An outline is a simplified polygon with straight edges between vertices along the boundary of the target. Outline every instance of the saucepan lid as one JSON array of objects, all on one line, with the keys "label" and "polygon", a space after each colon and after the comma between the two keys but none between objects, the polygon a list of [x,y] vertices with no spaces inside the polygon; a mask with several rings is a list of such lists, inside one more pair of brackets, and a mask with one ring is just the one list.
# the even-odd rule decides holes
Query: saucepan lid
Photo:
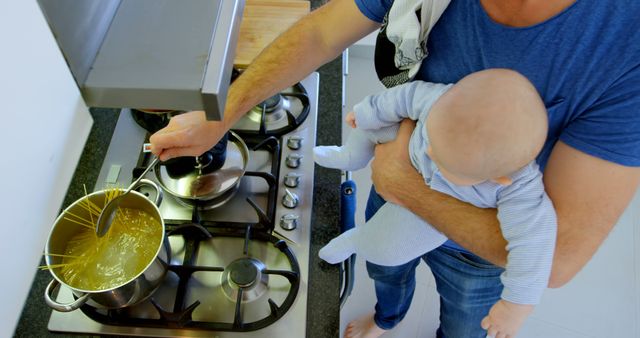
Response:
[{"label": "saucepan lid", "polygon": [[230,131],[226,151],[226,158],[221,168],[209,173],[203,173],[204,171],[197,165],[191,170],[182,174],[178,177],[171,175],[166,166],[159,163],[156,167],[154,171],[156,175],[158,182],[166,192],[179,198],[190,200],[200,200],[207,201],[217,198],[237,185],[244,174],[249,160],[249,154],[248,149],[244,141],[236,134]]}]

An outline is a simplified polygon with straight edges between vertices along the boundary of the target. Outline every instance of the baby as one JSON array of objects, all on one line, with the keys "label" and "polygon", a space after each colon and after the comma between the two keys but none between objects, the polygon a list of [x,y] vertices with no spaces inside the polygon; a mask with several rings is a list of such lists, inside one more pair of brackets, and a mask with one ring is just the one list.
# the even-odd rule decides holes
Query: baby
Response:
[{"label": "baby", "polygon": [[[468,75],[453,85],[438,84],[416,81],[404,84],[367,97],[345,119],[353,129],[344,146],[321,146],[314,148],[314,158],[319,165],[345,170],[355,170],[366,166],[373,156],[375,144],[387,142],[395,138],[400,120],[407,118],[417,121],[409,146],[410,159],[429,187],[481,208],[497,208],[497,215],[503,235],[508,242],[508,262],[501,278],[504,288],[501,297],[481,323],[483,328],[497,331],[499,336],[514,335],[539,301],[548,282],[555,243],[557,222],[554,208],[544,189],[541,173],[535,160],[547,137],[547,115],[545,107],[534,86],[519,73],[505,69],[489,69]],[[410,211],[388,201],[365,225],[356,227],[335,238],[320,250],[319,257],[330,263],[339,263],[354,253],[377,265],[399,265],[421,256],[445,243],[446,237]]]}]

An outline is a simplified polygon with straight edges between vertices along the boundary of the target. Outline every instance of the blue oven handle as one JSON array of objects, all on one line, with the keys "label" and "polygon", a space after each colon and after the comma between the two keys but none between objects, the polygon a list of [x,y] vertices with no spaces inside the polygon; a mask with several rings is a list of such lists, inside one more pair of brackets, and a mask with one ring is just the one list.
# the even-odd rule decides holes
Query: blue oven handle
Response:
[{"label": "blue oven handle", "polygon": [[341,234],[355,227],[356,194],[356,185],[354,181],[349,179],[345,181],[341,184],[340,216],[340,228]]},{"label": "blue oven handle", "polygon": [[[341,184],[340,209],[340,232],[343,233],[355,227],[356,193],[356,185],[354,181],[350,179],[351,175],[348,171],[346,174],[347,179]],[[356,255],[355,254],[351,256],[341,264],[341,284],[340,307],[342,308],[353,289],[354,285],[355,259]]]}]

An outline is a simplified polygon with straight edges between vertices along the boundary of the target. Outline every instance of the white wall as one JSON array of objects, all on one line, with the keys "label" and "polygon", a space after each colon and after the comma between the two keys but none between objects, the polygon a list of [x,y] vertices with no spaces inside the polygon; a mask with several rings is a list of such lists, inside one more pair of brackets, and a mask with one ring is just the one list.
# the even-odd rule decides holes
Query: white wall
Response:
[{"label": "white wall", "polygon": [[0,279],[0,290],[2,302],[0,309],[0,337],[11,337],[29,290],[51,226],[57,215],[92,124],[92,120],[35,0],[2,0],[0,4],[0,148],[0,177],[2,189],[0,196],[0,232],[0,256],[4,262],[3,275]]},{"label": "white wall", "polygon": [[376,30],[375,31],[366,36],[354,44],[356,46],[375,46],[376,39],[379,32],[380,31]]}]

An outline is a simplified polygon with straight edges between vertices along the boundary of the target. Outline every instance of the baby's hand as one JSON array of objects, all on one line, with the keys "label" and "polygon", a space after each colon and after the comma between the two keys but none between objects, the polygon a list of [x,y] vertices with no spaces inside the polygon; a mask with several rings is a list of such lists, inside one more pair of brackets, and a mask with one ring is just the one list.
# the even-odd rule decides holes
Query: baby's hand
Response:
[{"label": "baby's hand", "polygon": [[348,125],[352,128],[356,128],[355,113],[353,112],[349,112],[346,116],[345,120]]},{"label": "baby's hand", "polygon": [[481,322],[482,328],[488,331],[489,336],[497,338],[512,338],[516,336],[516,334],[527,317],[533,311],[534,305],[524,305],[512,303],[504,300],[501,300],[492,306],[489,313]]}]

